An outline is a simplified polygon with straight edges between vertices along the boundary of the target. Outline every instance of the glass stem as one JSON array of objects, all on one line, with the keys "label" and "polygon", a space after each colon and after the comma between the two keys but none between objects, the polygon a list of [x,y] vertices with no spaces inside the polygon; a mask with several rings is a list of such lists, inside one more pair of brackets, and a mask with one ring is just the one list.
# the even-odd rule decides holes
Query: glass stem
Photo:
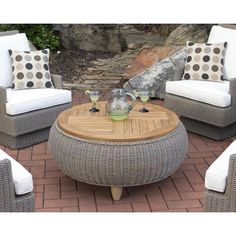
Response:
[{"label": "glass stem", "polygon": [[145,109],[146,102],[143,102],[143,109]]}]

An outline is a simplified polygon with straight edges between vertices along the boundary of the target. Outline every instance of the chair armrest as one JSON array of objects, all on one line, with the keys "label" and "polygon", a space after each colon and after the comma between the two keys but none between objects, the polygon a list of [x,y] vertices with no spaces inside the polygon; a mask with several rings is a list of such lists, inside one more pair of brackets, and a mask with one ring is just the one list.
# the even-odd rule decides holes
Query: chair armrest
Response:
[{"label": "chair armrest", "polygon": [[[231,154],[229,162],[229,166],[227,179],[226,188],[226,194],[230,196],[235,200],[236,192],[235,194],[236,188],[236,152],[235,154]],[[233,201],[234,203],[235,205],[235,201]]]},{"label": "chair armrest", "polygon": [[0,117],[1,115],[6,113],[6,100],[7,102],[6,88],[0,86]]},{"label": "chair armrest", "polygon": [[236,94],[236,78],[233,78],[229,80],[230,84],[230,87],[229,92],[231,95],[232,96]]},{"label": "chair armrest", "polygon": [[13,181],[11,166],[11,162],[9,160],[5,159],[0,161],[0,212],[2,211],[6,212],[11,211],[16,209],[15,198],[15,193]]},{"label": "chair armrest", "polygon": [[28,41],[30,48],[31,51],[37,51],[37,49],[29,39]]},{"label": "chair armrest", "polygon": [[185,65],[186,64],[176,60],[173,60],[174,66],[175,66],[174,69],[174,75],[173,79],[170,80],[172,81],[176,81],[181,80],[184,72]]},{"label": "chair armrest", "polygon": [[230,83],[229,92],[231,96],[231,105],[233,108],[234,117],[236,117],[236,78],[232,78],[231,80],[230,78]]},{"label": "chair armrest", "polygon": [[61,75],[51,74],[52,81],[55,88],[58,89],[62,89],[63,88],[62,83],[62,76]]}]

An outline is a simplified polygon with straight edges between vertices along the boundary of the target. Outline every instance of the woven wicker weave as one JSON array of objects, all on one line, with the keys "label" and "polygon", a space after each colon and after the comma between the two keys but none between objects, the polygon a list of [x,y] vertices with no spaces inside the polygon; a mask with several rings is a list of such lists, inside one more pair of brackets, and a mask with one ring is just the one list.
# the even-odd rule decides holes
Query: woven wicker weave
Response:
[{"label": "woven wicker weave", "polygon": [[208,124],[203,122],[187,118],[182,116],[180,119],[184,125],[187,130],[194,133],[199,133],[204,136],[209,137],[216,140],[222,140],[230,137],[235,135],[236,133],[236,123],[234,123],[225,127],[220,127],[213,125]]},{"label": "woven wicker weave", "polygon": [[105,186],[132,186],[146,184],[162,180],[172,174],[178,167],[186,155],[188,143],[186,131],[181,121],[176,130],[160,138],[134,142],[111,142],[86,140],[69,135],[60,130],[55,122],[50,131],[48,146],[49,150],[53,157],[58,163],[62,171],[67,175],[77,180],[88,183]]},{"label": "woven wicker weave", "polygon": [[34,193],[32,192],[27,194],[21,195],[16,195],[14,189],[10,160],[5,159],[1,161],[0,162],[0,212],[31,212],[35,210],[35,202]]},{"label": "woven wicker weave", "polygon": [[[0,87],[0,143],[12,149],[19,149],[30,146],[37,143],[47,140],[48,138],[49,129],[52,125],[56,119],[59,113],[72,105],[69,103],[65,104],[35,111],[22,114],[14,116],[9,116],[6,112],[6,103],[7,99],[6,92],[6,88]],[[51,74],[53,84],[55,88],[60,89],[62,88],[62,76],[53,74]],[[13,35],[20,32],[17,30],[10,31],[0,32],[0,36]],[[33,51],[37,50],[33,44],[29,40],[30,49]]]},{"label": "woven wicker weave", "polygon": [[204,196],[204,205],[205,211],[210,212],[236,212],[236,154],[234,154],[230,156],[229,167],[227,179],[226,188],[224,193],[222,193],[210,190],[206,190]]},{"label": "woven wicker weave", "polygon": [[[71,106],[71,103],[68,103],[56,106],[51,107],[13,116],[6,114],[6,89],[0,86],[0,143],[12,149],[19,149],[30,146],[37,143],[44,141],[48,139],[49,130],[52,125],[56,119],[59,113]],[[54,80],[57,79],[58,81],[54,82],[59,88],[62,80],[60,75],[53,75]]]},{"label": "woven wicker weave", "polygon": [[[199,134],[218,140],[226,138],[236,134],[236,95],[236,79],[231,79],[230,82],[231,106],[223,108],[200,102],[171,94],[165,94],[165,107],[175,112],[180,115],[184,119],[180,118],[187,130]],[[183,66],[176,67],[176,76],[175,80],[180,80],[182,75],[181,70],[183,70]]]}]

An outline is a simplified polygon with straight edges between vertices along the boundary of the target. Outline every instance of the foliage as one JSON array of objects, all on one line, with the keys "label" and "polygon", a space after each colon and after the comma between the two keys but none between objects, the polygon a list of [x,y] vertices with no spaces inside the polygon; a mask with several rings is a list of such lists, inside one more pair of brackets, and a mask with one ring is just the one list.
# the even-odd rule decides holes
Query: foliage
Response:
[{"label": "foliage", "polygon": [[32,42],[35,47],[39,49],[48,48],[51,50],[55,50],[59,48],[60,42],[59,36],[54,33],[53,29],[53,25],[49,24],[1,24],[0,27],[0,31],[15,30],[19,30],[19,32],[23,32],[26,33],[28,39]]}]

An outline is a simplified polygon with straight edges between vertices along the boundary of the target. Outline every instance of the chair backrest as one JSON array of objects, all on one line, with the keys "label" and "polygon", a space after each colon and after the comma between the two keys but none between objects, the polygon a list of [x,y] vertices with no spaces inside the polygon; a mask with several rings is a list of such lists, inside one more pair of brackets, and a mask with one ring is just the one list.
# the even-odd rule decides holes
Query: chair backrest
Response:
[{"label": "chair backrest", "polygon": [[16,33],[16,31],[9,31],[5,33],[1,31],[0,42],[0,86],[5,87],[11,87],[12,85],[12,67],[10,57],[8,50],[11,49],[15,50],[30,51],[30,47],[26,35],[23,33]]},{"label": "chair backrest", "polygon": [[224,78],[229,80],[233,78],[236,78],[236,68],[235,64],[236,58],[236,30],[234,29],[225,28],[221,26],[213,26],[212,28],[208,39],[208,43],[216,43],[227,42],[227,46],[225,54],[224,63]]},{"label": "chair backrest", "polygon": [[20,32],[17,30],[12,30],[10,31],[6,31],[0,32],[0,36],[5,36],[17,34]]},{"label": "chair backrest", "polygon": [[33,181],[31,173],[27,170],[18,162],[13,158],[11,157],[6,153],[0,149],[0,161],[4,160],[6,159],[10,161],[11,163],[12,176],[15,190],[16,194],[21,195],[28,193],[33,191]]}]

